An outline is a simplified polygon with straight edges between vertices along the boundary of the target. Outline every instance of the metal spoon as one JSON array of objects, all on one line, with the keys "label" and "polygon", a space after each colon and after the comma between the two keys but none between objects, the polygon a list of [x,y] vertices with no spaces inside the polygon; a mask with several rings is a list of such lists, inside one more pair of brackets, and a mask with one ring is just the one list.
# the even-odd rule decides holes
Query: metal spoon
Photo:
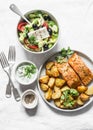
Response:
[{"label": "metal spoon", "polygon": [[31,24],[29,20],[28,22],[28,20],[22,13],[15,4],[11,4],[9,8],[15,13],[23,18],[27,23]]}]

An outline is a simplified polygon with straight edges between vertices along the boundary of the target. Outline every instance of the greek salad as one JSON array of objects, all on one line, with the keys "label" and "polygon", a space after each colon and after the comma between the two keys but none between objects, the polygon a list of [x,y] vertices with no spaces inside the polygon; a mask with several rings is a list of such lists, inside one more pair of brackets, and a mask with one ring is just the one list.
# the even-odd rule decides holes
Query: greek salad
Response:
[{"label": "greek salad", "polygon": [[[31,23],[32,24],[29,24],[23,20],[19,22],[18,27],[17,25],[18,35],[19,40],[25,48],[31,51],[39,52],[48,50],[49,49],[54,45],[57,40],[58,36],[59,30],[57,23],[46,13],[42,11],[35,11],[37,12],[29,13],[27,17],[28,19]],[[40,38],[40,31],[39,34],[37,36],[35,35],[37,30],[39,30],[42,29],[47,33],[48,31],[47,37],[45,33],[45,37],[44,35],[43,38]],[[38,37],[39,35],[39,39]]]}]

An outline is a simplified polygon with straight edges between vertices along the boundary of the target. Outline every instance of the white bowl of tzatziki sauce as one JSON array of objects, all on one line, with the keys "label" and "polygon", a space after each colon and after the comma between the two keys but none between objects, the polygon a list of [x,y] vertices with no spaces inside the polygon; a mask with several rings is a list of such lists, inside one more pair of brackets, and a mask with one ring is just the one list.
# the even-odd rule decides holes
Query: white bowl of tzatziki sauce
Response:
[{"label": "white bowl of tzatziki sauce", "polygon": [[18,83],[22,84],[23,85],[29,85],[34,82],[37,78],[38,70],[37,66],[35,65],[36,64],[31,61],[23,61],[19,63],[18,63],[15,68],[15,77]]}]

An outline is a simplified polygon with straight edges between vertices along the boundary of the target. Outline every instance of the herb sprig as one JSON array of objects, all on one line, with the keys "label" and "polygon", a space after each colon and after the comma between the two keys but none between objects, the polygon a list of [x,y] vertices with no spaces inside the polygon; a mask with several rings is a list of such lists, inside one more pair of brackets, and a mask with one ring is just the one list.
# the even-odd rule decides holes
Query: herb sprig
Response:
[{"label": "herb sprig", "polygon": [[32,63],[31,65],[27,65],[24,69],[24,76],[28,77],[28,78],[32,77],[30,76],[36,72],[36,68]]},{"label": "herb sprig", "polygon": [[59,63],[67,62],[67,60],[69,57],[70,56],[75,52],[69,48],[71,47],[66,48],[68,49],[62,48],[62,49],[60,53],[60,55],[55,57],[56,61]]},{"label": "herb sprig", "polygon": [[76,102],[74,99],[75,96],[76,98],[79,94],[77,90],[72,88],[73,89],[70,89],[63,91],[63,93],[61,97],[62,102],[63,100],[63,105],[66,107],[72,108],[74,106]]},{"label": "herb sprig", "polygon": [[38,42],[36,41],[36,37],[32,35],[33,36],[30,36],[28,40],[29,40],[30,43],[34,45],[38,45]]}]

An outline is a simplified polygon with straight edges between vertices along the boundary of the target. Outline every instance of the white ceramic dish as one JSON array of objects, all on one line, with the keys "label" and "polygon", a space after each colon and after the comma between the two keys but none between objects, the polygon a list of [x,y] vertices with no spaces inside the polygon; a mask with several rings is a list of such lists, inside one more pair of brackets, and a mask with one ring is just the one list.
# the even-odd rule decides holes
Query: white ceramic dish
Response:
[{"label": "white ceramic dish", "polygon": [[[17,81],[19,83],[23,85],[29,85],[33,83],[37,78],[38,70],[37,66],[31,61],[23,61],[19,63],[18,63],[15,68],[15,78]],[[19,76],[17,71],[19,67],[20,67],[24,65],[31,65],[31,64],[35,66],[36,67],[36,71],[33,75],[32,73],[30,78],[20,77]]]},{"label": "white ceramic dish", "polygon": [[[47,53],[53,49],[56,45],[58,43],[59,35],[59,26],[58,22],[54,16],[50,13],[44,10],[43,10],[37,9],[39,10],[33,10],[28,12],[24,14],[26,18],[28,15],[28,14],[33,13],[37,11],[40,11],[48,14],[52,19],[53,20],[54,20],[58,27],[58,37],[56,41],[53,46],[49,49],[45,51],[36,52],[34,51],[29,50],[25,47],[24,46],[19,40],[18,38],[19,43],[22,47],[22,48],[28,52],[35,54],[42,54]],[[18,24],[22,21],[24,20],[21,18],[18,23]],[[17,38],[18,36],[18,28],[17,30]]]},{"label": "white ceramic dish", "polygon": [[[54,61],[56,56],[59,55],[59,52],[56,52],[56,53],[49,57],[47,61],[46,59],[46,62],[40,67],[37,81],[38,82],[38,86],[39,92],[41,96],[45,102],[46,103],[53,108],[60,111],[71,112],[77,111],[82,109],[89,105],[93,100],[93,96],[89,98],[91,99],[90,100],[86,102],[83,106],[73,109],[62,109],[55,106],[53,101],[50,102],[46,100],[44,96],[44,92],[41,90],[39,82],[39,78],[44,75],[45,75],[45,64],[49,61]],[[81,52],[77,51],[74,51],[78,53],[78,54],[83,60],[89,68],[93,71],[93,61],[86,55]],[[93,86],[93,80],[90,85],[87,87],[92,86]]]},{"label": "white ceramic dish", "polygon": [[[30,89],[25,91],[24,91],[21,97],[21,102],[24,107],[28,109],[34,109],[38,104],[38,97],[35,91]],[[28,95],[32,96],[31,95],[35,97],[32,99],[32,100],[33,101],[28,103],[28,101],[28,100],[32,101],[29,99],[28,98],[27,101],[25,100],[26,96],[30,96]]]}]

